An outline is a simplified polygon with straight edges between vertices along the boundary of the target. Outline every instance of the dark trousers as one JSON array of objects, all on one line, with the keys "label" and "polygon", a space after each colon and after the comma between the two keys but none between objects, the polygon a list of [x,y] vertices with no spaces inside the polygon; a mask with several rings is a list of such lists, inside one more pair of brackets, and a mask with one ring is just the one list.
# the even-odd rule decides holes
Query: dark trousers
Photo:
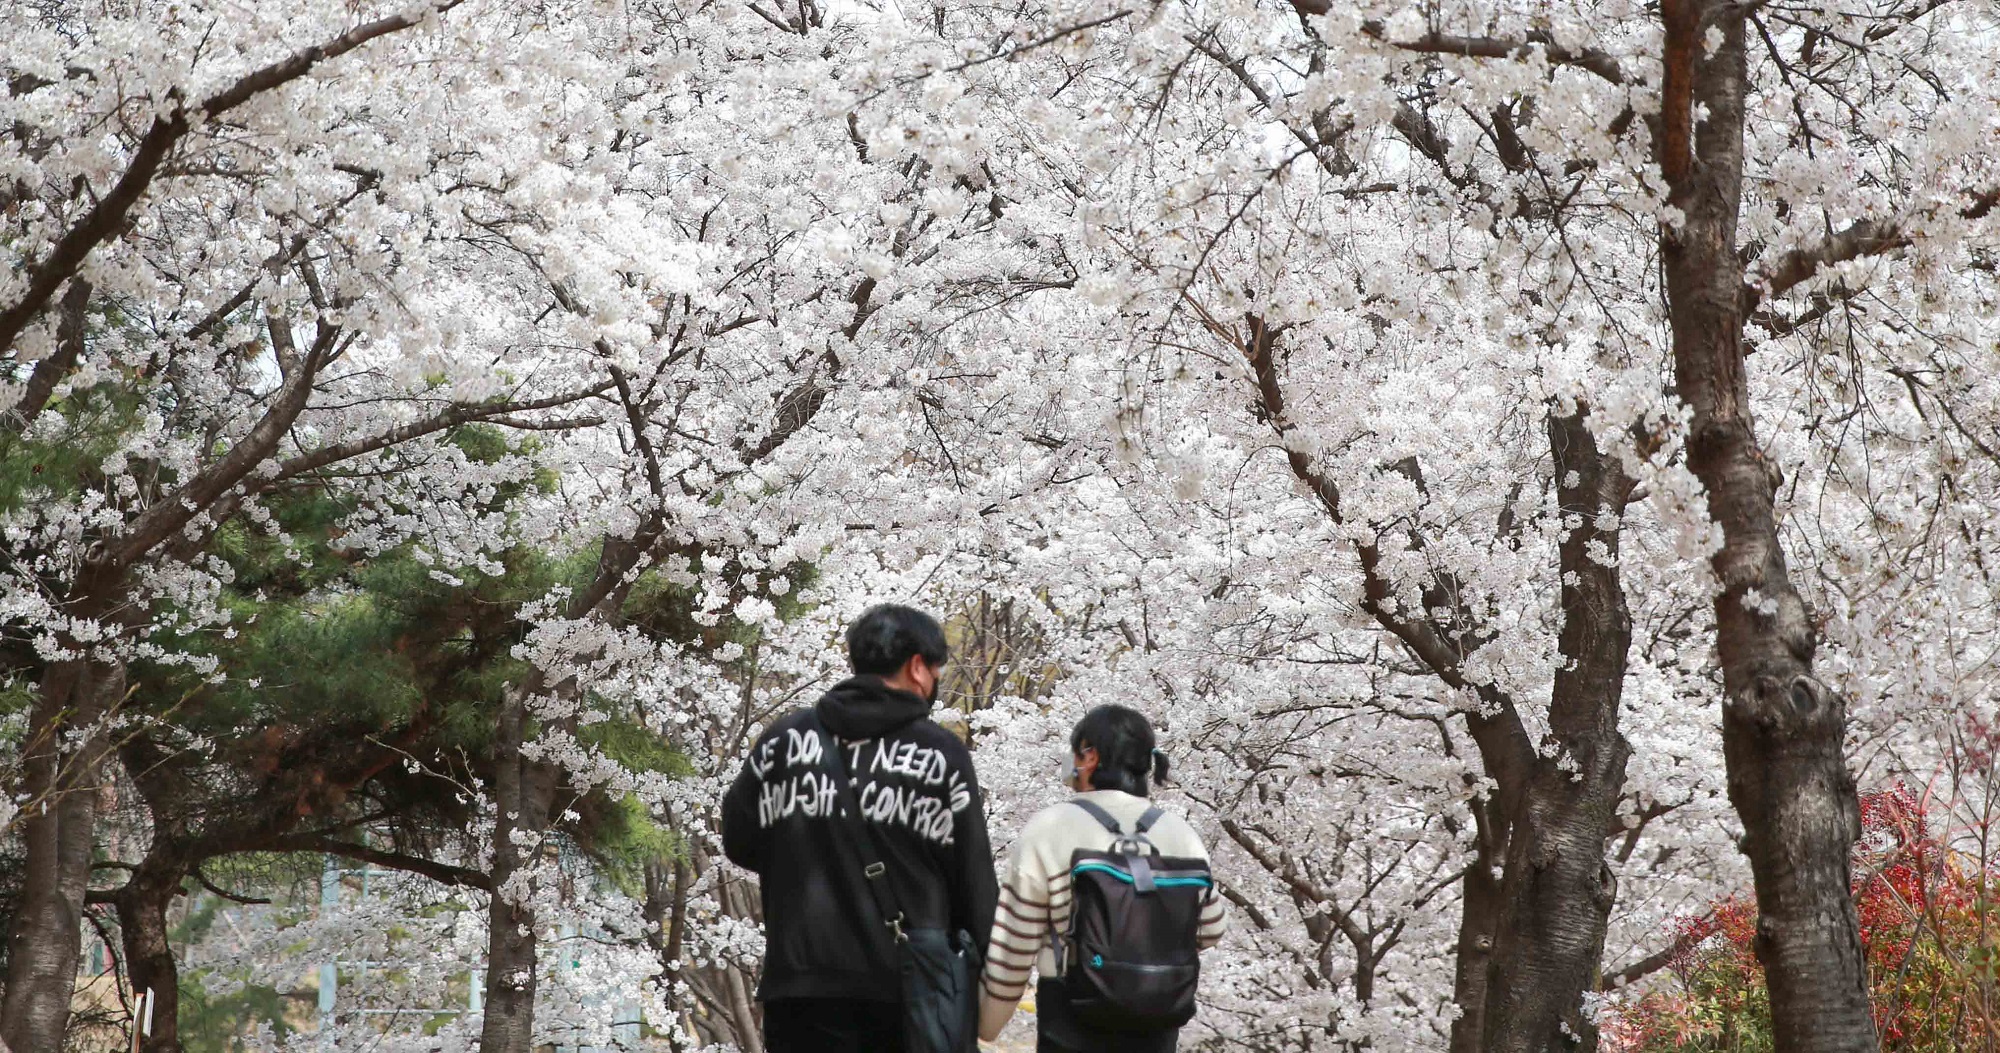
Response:
[{"label": "dark trousers", "polygon": [[903,1053],[902,1004],[851,999],[799,998],[774,1000],[764,1004],[766,1053]]}]

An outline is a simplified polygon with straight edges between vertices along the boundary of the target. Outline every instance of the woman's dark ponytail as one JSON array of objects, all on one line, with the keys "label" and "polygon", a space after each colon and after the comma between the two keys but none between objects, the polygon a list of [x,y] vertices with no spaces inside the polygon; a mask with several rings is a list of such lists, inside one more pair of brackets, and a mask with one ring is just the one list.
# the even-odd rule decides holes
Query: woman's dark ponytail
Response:
[{"label": "woman's dark ponytail", "polygon": [[1095,749],[1099,762],[1090,779],[1094,789],[1117,790],[1138,796],[1148,796],[1149,780],[1166,781],[1169,766],[1165,755],[1156,748],[1155,734],[1148,720],[1141,714],[1127,707],[1108,704],[1091,709],[1073,730],[1071,741],[1072,752],[1080,755],[1085,748]]}]

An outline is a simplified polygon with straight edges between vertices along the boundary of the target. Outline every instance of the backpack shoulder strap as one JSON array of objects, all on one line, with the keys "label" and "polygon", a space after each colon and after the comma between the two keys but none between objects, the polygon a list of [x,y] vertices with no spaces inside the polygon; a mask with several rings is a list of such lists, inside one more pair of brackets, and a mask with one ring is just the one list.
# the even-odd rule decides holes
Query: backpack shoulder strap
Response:
[{"label": "backpack shoulder strap", "polygon": [[1100,806],[1086,799],[1074,798],[1070,803],[1083,810],[1115,837],[1125,837],[1125,832],[1120,823]]},{"label": "backpack shoulder strap", "polygon": [[811,730],[825,739],[826,757],[835,784],[841,819],[850,832],[850,842],[866,861],[863,870],[864,882],[876,904],[880,915],[896,943],[908,942],[904,927],[906,919],[892,887],[886,879],[887,856],[872,824],[864,817],[849,773],[841,743],[822,723],[816,709],[811,711],[806,723]]},{"label": "backpack shoulder strap", "polygon": [[1153,805],[1142,814],[1135,824],[1135,833],[1143,835],[1149,831],[1156,822],[1166,814],[1164,809],[1157,805]]}]

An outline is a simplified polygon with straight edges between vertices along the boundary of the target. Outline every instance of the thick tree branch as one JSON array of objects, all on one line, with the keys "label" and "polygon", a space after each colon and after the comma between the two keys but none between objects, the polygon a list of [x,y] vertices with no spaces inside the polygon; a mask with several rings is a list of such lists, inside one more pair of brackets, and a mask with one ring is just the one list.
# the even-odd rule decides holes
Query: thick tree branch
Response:
[{"label": "thick tree branch", "polygon": [[[1816,276],[1822,268],[1872,256],[1882,255],[1910,245],[1913,237],[1908,218],[1858,220],[1814,245],[1793,250],[1780,257],[1766,272],[1761,283],[1746,285],[1744,302],[1747,315],[1766,297],[1774,299]],[[1972,201],[1957,212],[1960,218],[1976,221],[1987,216],[2000,201],[2000,186],[1970,195]]]},{"label": "thick tree branch", "polygon": [[1255,903],[1233,887],[1226,884],[1220,884],[1218,890],[1222,896],[1241,910],[1260,931],[1270,931],[1273,927],[1271,921]]},{"label": "thick tree branch", "polygon": [[[1472,188],[1478,181],[1471,172],[1454,172],[1450,165],[1451,143],[1428,115],[1405,103],[1399,103],[1391,125],[1412,148],[1434,163],[1449,181],[1462,188]],[[1488,196],[1481,186],[1481,199]]]},{"label": "thick tree branch", "polygon": [[209,117],[219,116],[247,102],[258,95],[282,86],[307,74],[322,62],[341,56],[379,38],[412,27],[458,6],[464,0],[439,0],[434,4],[422,9],[389,16],[354,28],[324,43],[302,49],[284,59],[246,75],[202,103],[201,109]]},{"label": "thick tree branch", "polygon": [[[509,423],[511,415],[564,406],[607,392],[613,387],[613,381],[604,381],[590,387],[535,400],[495,402],[457,405],[428,417],[370,437],[335,444],[281,461],[271,483],[281,482],[324,467],[455,427],[475,423]],[[534,424],[524,422],[518,426],[533,428]]]},{"label": "thick tree branch", "polygon": [[1233,819],[1224,817],[1220,822],[1224,832],[1246,853],[1273,877],[1281,881],[1295,895],[1313,904],[1325,904],[1329,902],[1328,895],[1296,872],[1295,868],[1274,856],[1260,845]]},{"label": "thick tree branch", "polygon": [[1788,336],[1832,314],[1835,309],[1852,301],[1863,291],[1840,285],[1832,292],[1818,291],[1811,295],[1807,309],[1798,315],[1790,318],[1782,317],[1767,308],[1748,315],[1749,321],[1774,336]]},{"label": "thick tree branch", "polygon": [[318,852],[427,877],[451,887],[468,887],[492,892],[492,879],[484,872],[427,859],[379,849],[322,835],[296,834],[270,840],[263,846],[271,851]]},{"label": "thick tree branch", "polygon": [[[841,359],[830,346],[817,357],[816,368],[782,396],[775,410],[773,427],[760,441],[742,450],[740,455],[745,464],[760,461],[781,446],[811,421],[825,401],[828,390],[820,385],[820,368],[831,374],[841,369]],[[874,278],[863,278],[848,299],[854,307],[854,316],[841,332],[846,341],[852,342],[875,309],[871,299],[877,284]]]},{"label": "thick tree branch", "polygon": [[[297,259],[310,243],[311,233],[322,228],[356,199],[379,186],[382,178],[381,172],[337,162],[333,167],[356,178],[357,184],[354,189],[329,208],[321,219],[294,235],[287,244],[264,261],[263,270],[270,274],[276,274]],[[194,341],[205,336],[246,303],[263,280],[262,276],[251,279],[227,300],[212,310],[187,331],[186,338]]]},{"label": "thick tree branch", "polygon": [[0,308],[0,351],[10,350],[23,330],[44,308],[64,282],[74,275],[92,250],[123,226],[128,213],[149,187],[168,151],[190,128],[186,112],[178,107],[168,116],[157,119],[137,144],[127,169],[107,193],[58,239],[45,258],[26,268],[27,282],[18,298]]},{"label": "thick tree branch", "polygon": [[1664,948],[1621,969],[1607,973],[1601,977],[1598,989],[1607,992],[1625,987],[1670,965],[1690,951],[1700,943],[1700,938],[1691,931],[1678,936]]},{"label": "thick tree branch", "polygon": [[86,343],[88,303],[92,290],[88,282],[71,282],[60,303],[56,352],[36,364],[23,389],[20,399],[12,409],[0,415],[0,435],[20,434],[32,424],[46,406],[59,383],[80,361]]},{"label": "thick tree branch", "polygon": [[2000,187],[1994,187],[1975,195],[1972,204],[1962,211],[1961,217],[1972,220],[1983,219],[1993,211],[1996,205],[2000,205]]},{"label": "thick tree branch", "polygon": [[1585,70],[1614,85],[1624,85],[1626,80],[1617,56],[1593,49],[1574,51],[1559,46],[1548,32],[1538,30],[1530,31],[1518,39],[1474,37],[1432,32],[1409,41],[1391,41],[1386,38],[1383,23],[1371,21],[1363,23],[1363,33],[1406,51],[1467,57],[1505,59],[1516,58],[1539,50],[1552,65],[1569,66]]},{"label": "thick tree branch", "polygon": [[141,514],[122,537],[118,538],[102,559],[111,566],[130,566],[162,541],[185,526],[266,459],[305,408],[320,370],[330,358],[341,330],[321,320],[316,338],[298,366],[298,375],[292,377],[257,423],[223,458]]},{"label": "thick tree branch", "polygon": [[656,499],[665,499],[665,490],[663,472],[653,445],[646,433],[647,415],[645,407],[636,398],[623,371],[614,365],[611,369],[612,382],[616,387],[632,431],[634,445],[641,457],[649,488]]},{"label": "thick tree branch", "polygon": [[[1371,37],[1406,51],[1483,58],[1514,58],[1536,50],[1541,51],[1552,64],[1571,66],[1585,70],[1613,84],[1622,85],[1627,81],[1616,56],[1593,49],[1572,51],[1557,44],[1547,31],[1531,30],[1518,39],[1464,36],[1433,31],[1410,40],[1389,40],[1383,23],[1377,19],[1362,23],[1362,31]],[[1301,16],[1324,16],[1332,7],[1331,0],[1292,0],[1292,5]]]},{"label": "thick tree branch", "polygon": [[1896,220],[1865,220],[1853,224],[1813,246],[1794,250],[1783,255],[1768,271],[1764,281],[1770,297],[1782,296],[1792,288],[1812,278],[1821,268],[1869,256],[1882,254],[1908,245],[1911,238],[1902,223]]}]

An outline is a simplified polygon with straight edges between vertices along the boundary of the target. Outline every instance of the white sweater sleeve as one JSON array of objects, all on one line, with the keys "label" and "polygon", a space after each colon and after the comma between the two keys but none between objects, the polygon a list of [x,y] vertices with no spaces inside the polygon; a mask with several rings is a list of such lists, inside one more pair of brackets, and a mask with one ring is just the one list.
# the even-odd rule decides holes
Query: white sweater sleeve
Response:
[{"label": "white sweater sleeve", "polygon": [[1023,997],[1037,956],[1051,935],[1058,907],[1067,910],[1067,880],[1057,883],[1049,872],[1042,854],[1034,850],[1034,840],[1025,833],[1017,845],[1000,890],[998,908],[983,970],[980,1021],[981,1036],[990,1042],[999,1035]]},{"label": "white sweater sleeve", "polygon": [[1199,949],[1206,950],[1216,945],[1227,932],[1229,919],[1225,901],[1218,891],[1211,889],[1204,904],[1200,922],[1197,931],[1197,945]]}]

